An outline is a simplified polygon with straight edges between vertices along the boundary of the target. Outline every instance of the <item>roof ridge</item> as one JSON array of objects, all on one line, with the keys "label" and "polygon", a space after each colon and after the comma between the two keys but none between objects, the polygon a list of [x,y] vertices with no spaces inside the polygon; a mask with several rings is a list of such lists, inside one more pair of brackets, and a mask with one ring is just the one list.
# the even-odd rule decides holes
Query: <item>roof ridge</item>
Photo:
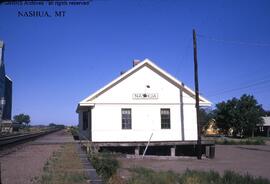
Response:
[{"label": "roof ridge", "polygon": [[[81,101],[80,104],[89,103],[89,101],[90,101],[96,98],[117,84],[131,75],[142,68],[143,67],[147,65],[149,68],[160,75],[161,75],[168,80],[171,81],[172,84],[180,88],[191,95],[194,99],[195,93],[195,92],[184,84],[184,83],[179,80],[164,70],[159,67],[149,59],[147,58],[144,59],[144,60],[133,67],[123,74],[119,76],[115,79],[89,96]],[[204,101],[204,103],[210,103],[211,105],[211,102],[201,96],[199,96],[201,101]]]}]

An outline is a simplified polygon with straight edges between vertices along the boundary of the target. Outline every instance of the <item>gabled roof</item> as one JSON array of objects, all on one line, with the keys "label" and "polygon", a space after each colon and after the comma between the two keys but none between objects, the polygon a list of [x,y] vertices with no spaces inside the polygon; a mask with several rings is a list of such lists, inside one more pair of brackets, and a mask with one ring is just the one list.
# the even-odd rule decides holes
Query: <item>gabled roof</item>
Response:
[{"label": "gabled roof", "polygon": [[[98,97],[99,96],[113,87],[133,74],[145,66],[149,68],[158,74],[177,87],[181,89],[191,96],[191,97],[195,98],[195,92],[186,86],[180,81],[175,78],[171,75],[156,65],[151,61],[149,59],[145,59],[145,60],[141,62],[132,68],[128,71],[121,75],[111,82],[91,95],[80,102],[79,105],[83,106],[87,106],[87,104],[91,104],[91,101]],[[211,102],[201,96],[199,97],[200,101],[200,104],[210,106],[211,104]]]}]

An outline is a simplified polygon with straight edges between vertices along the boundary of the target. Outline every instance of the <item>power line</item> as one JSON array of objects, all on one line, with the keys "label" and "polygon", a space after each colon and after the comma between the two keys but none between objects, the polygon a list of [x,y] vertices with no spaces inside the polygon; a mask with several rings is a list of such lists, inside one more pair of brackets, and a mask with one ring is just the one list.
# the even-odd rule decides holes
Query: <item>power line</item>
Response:
[{"label": "power line", "polygon": [[225,90],[224,90],[218,93],[211,95],[209,95],[209,97],[213,97],[218,95],[231,92],[240,90],[245,89],[256,86],[268,83],[269,81],[270,83],[270,79],[268,79],[266,80],[260,81],[255,83],[249,84],[241,87]]},{"label": "power line", "polygon": [[264,86],[254,89],[256,90],[252,90],[254,94],[256,94],[264,92],[269,92],[270,86],[270,84]]},{"label": "power line", "polygon": [[226,43],[231,44],[244,45],[253,46],[266,47],[270,47],[270,43],[266,43],[254,42],[250,42],[238,41],[230,40],[218,39],[211,37],[201,34],[197,34],[198,37],[213,41],[218,42]]},{"label": "power line", "polygon": [[[267,75],[264,75],[259,78],[256,78],[257,80],[250,81],[250,80],[243,83],[243,82],[238,84],[238,86],[245,86],[251,84],[257,83],[263,81],[268,80],[270,76],[270,73],[267,73]],[[220,92],[224,92],[222,91],[227,90],[226,86],[224,90],[224,88],[219,90],[216,90],[208,91],[208,93],[213,94],[219,93]],[[223,80],[219,80],[220,83],[224,83],[224,82],[228,83],[228,81],[230,81],[232,79],[236,78],[236,76],[231,76],[233,77],[231,77]],[[255,73],[261,73],[258,69],[258,72],[252,72]],[[245,75],[243,74],[239,75],[236,75],[238,76],[240,76],[238,77]],[[250,73],[249,71],[249,75],[251,75]],[[252,76],[254,76],[253,74]],[[251,77],[250,79],[252,79]]]},{"label": "power line", "polygon": [[[201,38],[212,41],[224,43],[230,44],[243,45],[251,46],[264,47],[270,47],[270,43],[253,42],[237,41],[233,40],[217,39],[213,37],[208,36],[201,34],[197,34],[198,37]],[[267,79],[253,83],[249,83],[251,84],[244,85],[240,87],[230,89],[226,89],[219,92],[215,93],[211,95],[208,96],[211,97],[217,96],[221,94],[229,93],[234,91],[243,90],[241,89],[246,89],[260,85],[262,85],[270,82],[270,79]]]}]

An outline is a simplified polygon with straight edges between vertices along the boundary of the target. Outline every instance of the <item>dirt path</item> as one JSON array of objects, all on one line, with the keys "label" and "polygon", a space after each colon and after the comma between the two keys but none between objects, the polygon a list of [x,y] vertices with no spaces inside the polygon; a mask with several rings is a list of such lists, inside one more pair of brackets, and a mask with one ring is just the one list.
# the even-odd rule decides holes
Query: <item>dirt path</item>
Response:
[{"label": "dirt path", "polygon": [[5,155],[0,158],[2,175],[2,184],[29,184],[34,182],[36,178],[40,177],[43,171],[43,167],[52,154],[60,148],[61,144],[65,144],[65,143],[73,141],[72,137],[68,134],[61,130],[61,131],[50,134],[40,138],[34,141],[24,144],[24,146],[16,151],[9,154]]},{"label": "dirt path", "polygon": [[[216,158],[211,160],[207,159],[198,160],[194,158],[176,158],[172,160],[150,159],[151,158],[141,159],[136,159],[118,158],[121,162],[123,168],[137,167],[140,166],[155,169],[153,170],[162,171],[171,170],[179,173],[183,172],[187,169],[202,170],[206,171],[211,170],[217,171],[222,174],[226,170],[232,170],[242,174],[248,173],[254,176],[261,176],[270,179],[270,161],[270,145],[247,146],[239,145],[216,145]],[[120,170],[120,175],[125,176],[129,175],[125,168]]]}]

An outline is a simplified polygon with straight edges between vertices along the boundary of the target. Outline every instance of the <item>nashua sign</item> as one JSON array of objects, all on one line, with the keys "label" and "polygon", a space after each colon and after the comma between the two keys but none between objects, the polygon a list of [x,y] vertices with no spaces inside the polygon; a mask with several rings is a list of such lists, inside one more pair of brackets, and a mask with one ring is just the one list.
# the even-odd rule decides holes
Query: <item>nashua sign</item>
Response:
[{"label": "nashua sign", "polygon": [[132,96],[133,99],[158,99],[158,93],[133,93]]}]

